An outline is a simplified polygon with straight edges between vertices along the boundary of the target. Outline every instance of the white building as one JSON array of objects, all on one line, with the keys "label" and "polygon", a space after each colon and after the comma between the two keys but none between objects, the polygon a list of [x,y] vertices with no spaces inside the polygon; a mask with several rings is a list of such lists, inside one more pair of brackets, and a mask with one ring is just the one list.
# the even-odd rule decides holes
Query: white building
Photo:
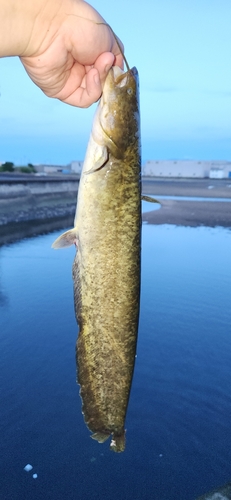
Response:
[{"label": "white building", "polygon": [[231,178],[231,162],[224,162],[219,161],[215,162],[211,162],[211,166],[209,176],[211,178],[222,179],[227,178]]},{"label": "white building", "polygon": [[148,160],[143,166],[142,175],[148,177],[157,177],[190,178],[227,178],[231,177],[231,162],[223,161],[206,161],[184,160]]},{"label": "white building", "polygon": [[35,165],[36,171],[40,173],[53,174],[57,173],[72,174],[80,174],[82,170],[83,162],[84,161],[72,161],[70,164],[66,165],[56,165],[52,164],[48,165],[49,164],[41,164]]},{"label": "white building", "polygon": [[71,172],[78,173],[76,174],[81,174],[82,169],[83,165],[83,161],[72,161],[70,164],[70,168]]},{"label": "white building", "polygon": [[68,172],[66,171],[71,169],[67,167],[69,166],[59,165],[53,165],[43,164],[34,165],[37,172],[38,172],[49,174]]}]

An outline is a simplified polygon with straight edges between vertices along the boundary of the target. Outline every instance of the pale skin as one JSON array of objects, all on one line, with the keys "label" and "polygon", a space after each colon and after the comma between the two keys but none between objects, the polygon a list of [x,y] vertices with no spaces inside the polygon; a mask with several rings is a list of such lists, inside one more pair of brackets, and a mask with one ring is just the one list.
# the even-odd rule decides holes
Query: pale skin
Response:
[{"label": "pale skin", "polygon": [[0,16],[1,20],[0,41],[0,57],[19,56],[22,63],[31,79],[47,96],[56,98],[70,105],[81,107],[87,107],[100,98],[104,82],[108,72],[112,65],[117,65],[123,68],[123,58],[114,36],[110,29],[104,24],[99,24],[105,22],[98,12],[87,3],[82,0],[0,0]]}]

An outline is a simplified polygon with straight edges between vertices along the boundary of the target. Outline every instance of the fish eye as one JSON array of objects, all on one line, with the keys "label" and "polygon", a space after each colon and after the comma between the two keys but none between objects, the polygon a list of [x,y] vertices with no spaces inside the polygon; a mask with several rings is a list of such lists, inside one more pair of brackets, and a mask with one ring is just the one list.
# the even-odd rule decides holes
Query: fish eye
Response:
[{"label": "fish eye", "polygon": [[131,95],[133,94],[133,89],[132,88],[128,88],[127,91],[128,94]]}]

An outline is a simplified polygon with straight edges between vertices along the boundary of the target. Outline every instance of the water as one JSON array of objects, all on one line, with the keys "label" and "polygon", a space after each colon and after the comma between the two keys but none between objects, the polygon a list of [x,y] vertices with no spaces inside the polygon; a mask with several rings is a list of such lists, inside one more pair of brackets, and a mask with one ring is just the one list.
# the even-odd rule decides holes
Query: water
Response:
[{"label": "water", "polygon": [[[127,443],[125,453],[115,454],[109,450],[109,441],[102,445],[90,439],[81,414],[81,404],[75,379],[75,345],[77,330],[73,308],[71,268],[75,249],[55,251],[49,248],[59,232],[24,240],[0,249],[0,383],[1,389],[0,500],[89,500],[113,499],[134,500],[194,500],[198,495],[231,480],[231,445],[231,358],[230,292],[231,286],[231,231],[220,228],[193,228],[144,225],[142,231],[142,287],[138,353],[126,424],[127,432]],[[34,468],[29,472],[23,471],[28,462]]]}]

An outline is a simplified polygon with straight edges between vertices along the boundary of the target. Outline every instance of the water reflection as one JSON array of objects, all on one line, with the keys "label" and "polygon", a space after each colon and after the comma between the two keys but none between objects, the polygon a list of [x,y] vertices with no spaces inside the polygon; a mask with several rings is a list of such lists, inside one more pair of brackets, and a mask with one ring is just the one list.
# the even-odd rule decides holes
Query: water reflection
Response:
[{"label": "water reflection", "polygon": [[[61,230],[73,226],[74,215],[69,215],[62,218],[57,219],[57,218],[47,220],[43,220],[12,223],[5,225],[0,225],[0,246],[12,243],[28,237],[33,237],[37,235],[47,234],[53,231],[57,230]],[[142,213],[152,210],[158,210],[161,205],[144,201],[142,201]]]},{"label": "water reflection", "polygon": [[[142,201],[142,213],[144,213],[152,211],[159,210],[161,208],[161,204],[159,203],[153,203],[145,201]],[[155,198],[157,199],[159,198],[157,197]],[[152,197],[154,198],[156,197]]]},{"label": "water reflection", "polygon": [[[231,233],[226,229],[144,225],[142,229],[142,278],[141,311],[137,359],[127,421],[127,448],[124,454],[116,457],[107,447],[91,440],[82,418],[81,405],[75,378],[75,344],[77,333],[72,297],[73,287],[71,271],[75,249],[71,247],[58,253],[51,249],[51,244],[60,232],[35,237],[1,248],[1,288],[3,295],[6,289],[10,306],[2,308],[0,316],[0,348],[1,368],[0,375],[2,436],[0,442],[0,498],[31,500],[98,499],[133,499],[193,500],[202,493],[230,480],[231,438],[230,354],[231,350],[230,303],[231,275],[230,267]],[[32,474],[24,471],[26,463],[31,463],[39,477],[34,481]]]},{"label": "water reflection", "polygon": [[[8,304],[8,298],[6,294],[2,291],[0,289],[0,307],[6,307]],[[1,288],[1,284],[0,282],[0,286]]]},{"label": "water reflection", "polygon": [[0,225],[0,246],[15,242],[25,238],[32,237],[43,234],[47,234],[53,231],[73,226],[73,215],[69,215],[62,218],[57,219],[57,218],[47,220],[31,221],[24,222],[12,223],[5,225]]},{"label": "water reflection", "polygon": [[186,196],[166,195],[157,195],[153,194],[155,195],[149,195],[147,196],[152,196],[157,199],[161,200],[171,200],[186,201],[190,201],[209,202],[231,202],[231,198],[227,198],[223,197],[224,198],[214,197],[204,197]]},{"label": "water reflection", "polygon": [[[4,290],[2,283],[2,276],[1,267],[0,269],[0,308],[6,307],[8,304],[9,300],[7,295]],[[0,253],[0,260],[1,258],[1,251]]]}]

